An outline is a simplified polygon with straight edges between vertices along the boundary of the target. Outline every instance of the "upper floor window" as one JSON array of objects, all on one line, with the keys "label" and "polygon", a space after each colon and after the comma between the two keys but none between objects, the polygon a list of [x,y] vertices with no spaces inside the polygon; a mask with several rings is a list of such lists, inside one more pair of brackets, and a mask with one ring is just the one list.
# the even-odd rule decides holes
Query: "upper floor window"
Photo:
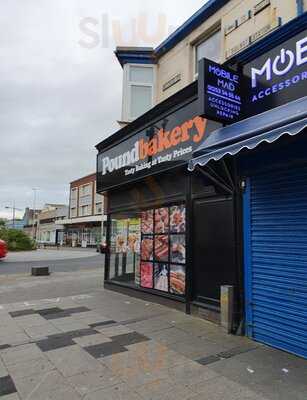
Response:
[{"label": "upper floor window", "polygon": [[81,206],[79,209],[79,216],[87,216],[91,214],[91,207],[88,205],[84,205],[86,206]]},{"label": "upper floor window", "polygon": [[95,214],[102,214],[103,210],[102,206],[103,207],[102,203],[96,203],[95,208]]},{"label": "upper floor window", "polygon": [[81,186],[80,191],[80,196],[84,196],[92,194],[91,193],[91,186],[90,184],[86,184],[86,185]]},{"label": "upper floor window", "polygon": [[78,190],[77,188],[73,188],[71,189],[70,202],[70,207],[75,207],[77,206],[77,202]]},{"label": "upper floor window", "polygon": [[195,74],[199,73],[198,72],[198,63],[200,59],[205,58],[206,58],[218,63],[221,61],[221,30],[219,30],[214,33],[208,37],[206,38],[195,46]]},{"label": "upper floor window", "polygon": [[154,78],[155,73],[154,66],[150,65],[143,65],[126,64],[124,68],[124,76],[123,99],[123,106],[122,119],[125,121],[131,121],[137,118],[153,107],[154,99]]},{"label": "upper floor window", "polygon": [[75,200],[77,197],[77,188],[72,188],[71,191],[71,199]]}]

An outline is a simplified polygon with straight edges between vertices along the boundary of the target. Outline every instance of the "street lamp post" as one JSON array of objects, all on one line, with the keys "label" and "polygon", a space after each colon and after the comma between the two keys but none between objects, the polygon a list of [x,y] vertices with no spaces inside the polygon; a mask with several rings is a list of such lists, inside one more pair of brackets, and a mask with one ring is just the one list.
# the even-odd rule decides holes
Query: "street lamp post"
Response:
[{"label": "street lamp post", "polygon": [[[35,217],[36,209],[35,211],[36,205],[36,193],[38,190],[38,188],[32,188],[34,194],[33,203],[33,211],[32,228],[32,237],[34,241],[34,231],[35,221]],[[35,234],[35,238],[36,240],[36,236]]]}]

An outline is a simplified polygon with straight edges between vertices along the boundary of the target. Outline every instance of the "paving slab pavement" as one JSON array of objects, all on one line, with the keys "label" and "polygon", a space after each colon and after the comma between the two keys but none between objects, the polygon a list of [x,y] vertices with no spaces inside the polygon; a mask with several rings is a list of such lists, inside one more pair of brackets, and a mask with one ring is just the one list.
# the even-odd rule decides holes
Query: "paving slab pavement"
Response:
[{"label": "paving slab pavement", "polygon": [[51,399],[76,400],[80,399],[89,400],[199,400],[276,400],[306,400],[307,386],[307,361],[286,353],[254,342],[244,337],[235,337],[224,334],[219,327],[211,323],[163,306],[102,289],[87,294],[0,305],[0,400],[42,400]]}]

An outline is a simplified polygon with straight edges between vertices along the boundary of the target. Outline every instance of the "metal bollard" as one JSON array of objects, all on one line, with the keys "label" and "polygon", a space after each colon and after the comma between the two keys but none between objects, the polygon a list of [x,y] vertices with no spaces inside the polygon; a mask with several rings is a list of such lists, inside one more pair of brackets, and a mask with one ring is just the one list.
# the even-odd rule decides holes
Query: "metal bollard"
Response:
[{"label": "metal bollard", "polygon": [[224,286],[221,286],[220,298],[221,314],[221,325],[224,330],[228,333],[232,332],[233,323],[234,307],[234,286],[226,285],[222,285]]}]

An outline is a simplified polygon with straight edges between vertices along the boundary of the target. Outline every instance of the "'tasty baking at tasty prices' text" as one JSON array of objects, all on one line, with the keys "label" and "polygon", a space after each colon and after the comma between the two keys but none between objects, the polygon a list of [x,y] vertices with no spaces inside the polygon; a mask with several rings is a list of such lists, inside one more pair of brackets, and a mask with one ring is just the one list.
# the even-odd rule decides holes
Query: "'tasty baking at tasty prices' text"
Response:
[{"label": "'tasty baking at tasty prices' text", "polygon": [[[132,149],[113,158],[106,156],[102,158],[102,175],[113,172],[126,167],[133,165],[133,167],[125,169],[125,175],[131,175],[139,171],[150,168],[161,163],[170,161],[180,158],[193,151],[192,143],[200,143],[203,138],[205,133],[207,120],[198,116],[185,122],[181,125],[177,126],[170,131],[159,130],[151,139],[147,140],[143,138],[136,141]],[[149,157],[153,158],[149,161],[145,161]],[[166,153],[165,153],[168,150],[172,150]],[[165,154],[161,155],[163,151]],[[142,162],[136,165],[140,161]]]}]

